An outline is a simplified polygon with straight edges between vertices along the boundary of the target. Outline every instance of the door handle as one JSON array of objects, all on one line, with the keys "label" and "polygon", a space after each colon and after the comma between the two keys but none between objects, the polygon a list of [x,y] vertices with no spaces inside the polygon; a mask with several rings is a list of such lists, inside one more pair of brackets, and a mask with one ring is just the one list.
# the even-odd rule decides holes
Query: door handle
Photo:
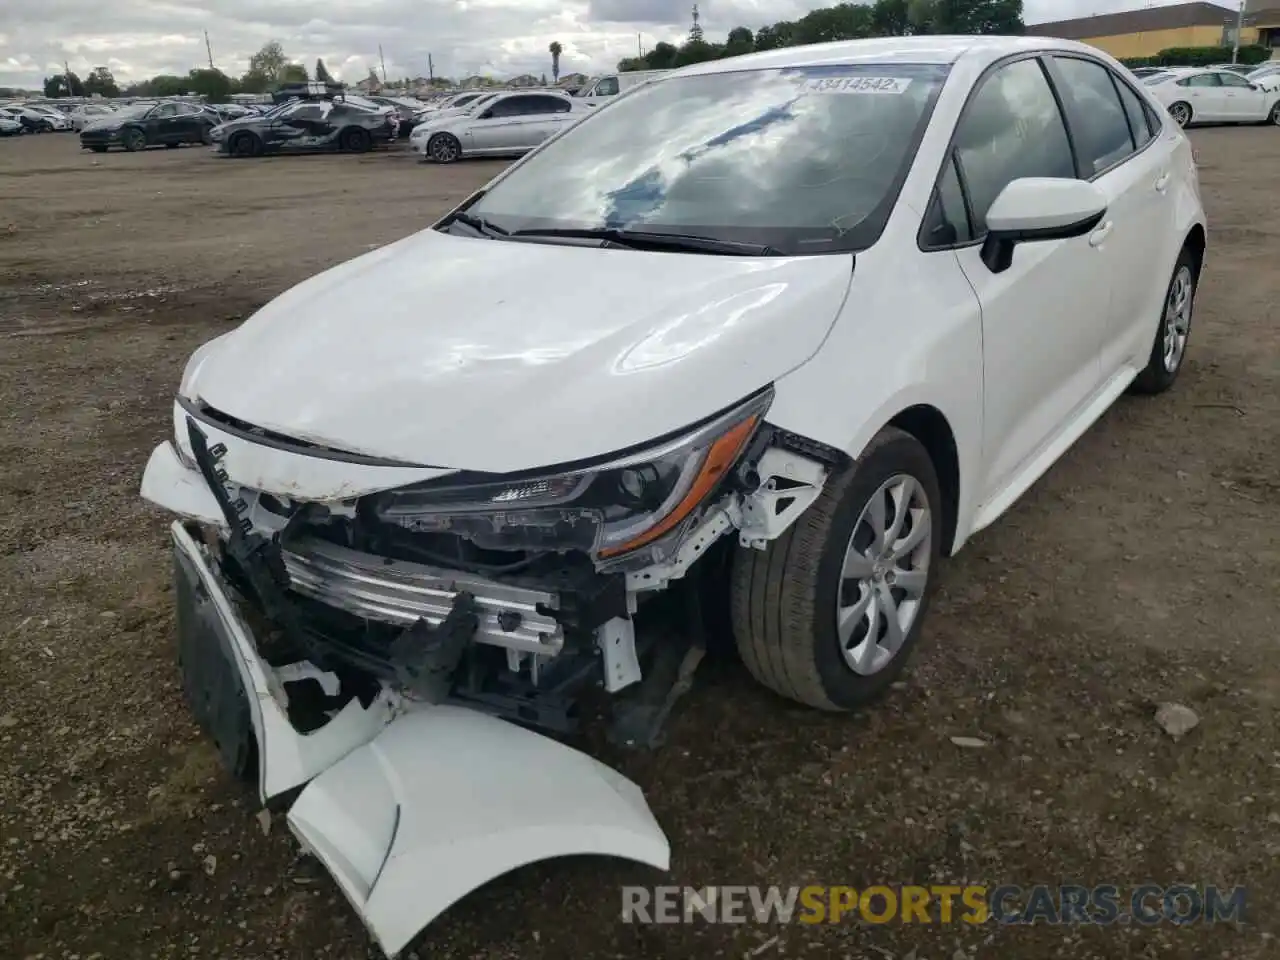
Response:
[{"label": "door handle", "polygon": [[1163,194],[1167,189],[1171,178],[1171,174],[1167,172],[1161,175],[1155,182],[1154,186],[1156,191]]},{"label": "door handle", "polygon": [[1098,247],[1105,241],[1112,231],[1114,225],[1113,221],[1108,220],[1093,232],[1089,236],[1089,244],[1093,247]]}]

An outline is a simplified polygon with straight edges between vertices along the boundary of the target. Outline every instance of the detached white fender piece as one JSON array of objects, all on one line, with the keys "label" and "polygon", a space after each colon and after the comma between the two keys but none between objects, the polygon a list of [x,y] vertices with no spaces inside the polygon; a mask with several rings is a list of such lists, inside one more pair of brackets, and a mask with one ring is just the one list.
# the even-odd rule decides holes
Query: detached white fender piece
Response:
[{"label": "detached white fender piece", "polygon": [[555,857],[586,854],[612,855],[668,870],[670,846],[636,785],[587,755],[496,718],[458,706],[427,707],[397,719],[371,743],[356,750],[311,782],[298,797],[287,819],[297,838],[325,863],[385,953],[393,957],[434,918],[472,890],[520,866]]},{"label": "detached white fender piece", "polygon": [[252,634],[206,552],[179,521],[171,526],[176,555],[194,587],[189,626],[201,643],[217,644],[238,678],[258,746],[260,794],[264,800],[305,783],[288,815],[289,826],[302,844],[326,865],[386,955],[394,957],[429,922],[469,892],[518,867],[544,859],[583,854],[611,855],[668,870],[669,844],[636,785],[589,756],[507,722],[463,707],[411,704],[384,687],[365,709],[353,698],[320,729],[300,734],[288,719],[285,674],[315,670],[308,663],[275,669],[260,657]]}]

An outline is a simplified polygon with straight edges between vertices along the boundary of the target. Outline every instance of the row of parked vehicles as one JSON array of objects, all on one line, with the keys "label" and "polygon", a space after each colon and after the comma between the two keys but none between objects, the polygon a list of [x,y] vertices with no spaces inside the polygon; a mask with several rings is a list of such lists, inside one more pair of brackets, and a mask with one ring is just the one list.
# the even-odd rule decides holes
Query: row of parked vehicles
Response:
[{"label": "row of parked vehicles", "polygon": [[207,104],[189,99],[142,100],[124,104],[91,101],[64,111],[49,105],[19,104],[2,109],[13,118],[4,131],[16,133],[74,130],[79,133],[82,147],[100,154],[114,148],[135,151],[155,146],[174,148],[186,144],[204,144],[236,157],[251,157],[269,153],[335,150],[359,153],[408,135],[412,148],[426,160],[449,163],[467,156],[517,155],[528,151],[590,111],[594,107],[667,71],[651,71],[600,77],[576,92],[555,88],[476,90],[436,97],[428,101],[407,97],[350,94],[337,85],[317,83],[302,84],[276,92],[274,104]]}]

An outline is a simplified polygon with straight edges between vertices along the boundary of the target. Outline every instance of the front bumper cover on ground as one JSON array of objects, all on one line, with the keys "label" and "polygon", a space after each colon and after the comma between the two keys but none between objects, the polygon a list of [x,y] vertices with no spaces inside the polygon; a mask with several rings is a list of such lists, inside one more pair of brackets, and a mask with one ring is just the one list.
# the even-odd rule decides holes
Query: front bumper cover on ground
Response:
[{"label": "front bumper cover on ground", "polygon": [[393,957],[436,916],[473,889],[517,867],[557,856],[605,854],[668,869],[670,848],[637,786],[592,758],[532,732],[464,707],[412,705],[385,687],[365,705],[353,697],[319,729],[301,734],[289,721],[287,693],[275,669],[264,660],[225,583],[208,554],[180,521],[172,526],[178,582],[180,649],[205,655],[184,658],[184,667],[213,664],[212,675],[184,678],[184,686],[235,685],[212,696],[201,722],[231,723],[238,714],[250,724],[257,749],[259,791],[264,801],[302,785],[287,820],[298,839],[326,865],[384,952]]}]

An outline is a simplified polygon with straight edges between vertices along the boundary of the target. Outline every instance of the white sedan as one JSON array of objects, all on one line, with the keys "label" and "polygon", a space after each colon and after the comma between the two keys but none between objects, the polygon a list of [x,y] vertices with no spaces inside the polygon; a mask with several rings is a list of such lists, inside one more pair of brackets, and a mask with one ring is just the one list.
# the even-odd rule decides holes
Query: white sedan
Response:
[{"label": "white sedan", "polygon": [[428,115],[415,127],[410,139],[412,149],[426,159],[440,163],[448,163],[469,156],[516,156],[530,151],[568,125],[576,122],[588,113],[585,106],[575,104],[573,98],[557,91],[503,93],[481,97],[462,111],[445,110],[441,115]]},{"label": "white sedan", "polygon": [[1183,127],[1193,123],[1269,123],[1280,125],[1280,90],[1264,86],[1229,70],[1197,69],[1175,69],[1143,77],[1143,84],[1167,109],[1175,121]]},{"label": "white sedan", "polygon": [[87,103],[77,106],[68,114],[73,130],[79,132],[88,124],[108,117],[114,112],[112,108],[104,104]]},{"label": "white sedan", "polygon": [[[256,780],[262,799],[296,795],[287,822],[330,871],[383,950],[394,956],[437,914],[486,881],[533,860],[590,852],[669,867],[669,845],[635,783],[551,738],[586,691],[643,691],[642,704],[675,695],[698,656],[657,595],[672,587],[724,607],[748,670],[777,694],[822,710],[853,710],[887,690],[922,637],[941,562],[998,519],[1127,390],[1155,395],[1172,387],[1184,363],[1207,237],[1197,172],[1187,137],[1120,63],[1088,45],[1040,37],[918,36],[785,48],[675,70],[597,109],[500,175],[433,226],[304,281],[193,354],[176,392],[173,437],[152,452],[141,494],[174,515],[176,634],[185,696],[231,767]],[[619,697],[616,733],[648,743],[654,724]]]}]

